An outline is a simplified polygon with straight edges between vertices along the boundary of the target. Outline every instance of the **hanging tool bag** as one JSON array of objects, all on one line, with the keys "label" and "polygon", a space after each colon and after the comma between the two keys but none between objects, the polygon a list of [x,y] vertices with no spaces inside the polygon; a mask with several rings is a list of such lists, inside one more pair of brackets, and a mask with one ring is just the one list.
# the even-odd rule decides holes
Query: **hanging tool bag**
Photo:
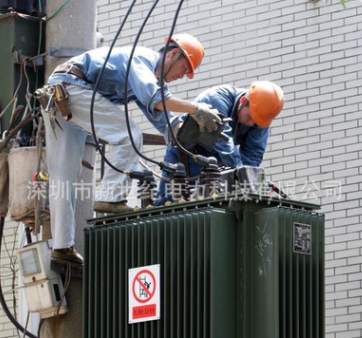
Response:
[{"label": "hanging tool bag", "polygon": [[70,109],[69,100],[69,94],[66,88],[66,84],[62,82],[58,83],[44,86],[43,88],[39,88],[34,94],[34,95],[38,100],[42,106],[45,110],[50,108],[54,104],[59,110],[62,116],[68,121],[72,118],[72,114]]},{"label": "hanging tool bag", "polygon": [[8,154],[4,152],[1,152],[0,155],[0,217],[6,217],[8,211],[9,193],[9,179],[8,158],[7,160]]},{"label": "hanging tool bag", "polygon": [[54,85],[55,97],[55,101],[60,111],[62,116],[68,121],[72,118],[72,115],[69,104],[69,94],[65,87],[64,83],[61,82]]},{"label": "hanging tool bag", "polygon": [[[33,177],[38,173],[38,155],[36,147],[22,147],[20,148],[12,148],[8,156],[9,172],[9,213],[12,220],[22,222],[26,225],[32,227],[34,226],[36,217],[41,223],[50,219],[49,206],[49,190],[48,181],[34,181]],[[42,156],[41,167],[41,172],[46,172],[46,168],[45,159],[46,161],[45,149],[42,149],[41,158]]]}]

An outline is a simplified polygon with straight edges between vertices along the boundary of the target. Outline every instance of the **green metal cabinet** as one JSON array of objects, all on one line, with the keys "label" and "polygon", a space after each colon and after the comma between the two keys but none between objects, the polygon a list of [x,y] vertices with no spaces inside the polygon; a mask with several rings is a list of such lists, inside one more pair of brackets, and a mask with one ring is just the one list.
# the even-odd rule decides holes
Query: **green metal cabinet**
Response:
[{"label": "green metal cabinet", "polygon": [[[92,338],[111,337],[204,338],[303,338],[323,338],[324,332],[324,216],[313,211],[314,205],[292,205],[280,201],[264,202],[252,198],[248,201],[219,199],[162,208],[130,214],[95,219],[90,221],[93,226],[85,230],[85,261],[83,281],[83,337]],[[161,319],[144,323],[128,324],[128,269],[160,263],[161,269]]]},{"label": "green metal cabinet", "polygon": [[[0,14],[0,43],[1,47],[0,60],[0,112],[4,109],[12,99],[17,88],[21,78],[20,63],[23,57],[27,56],[32,57],[38,55],[39,45],[40,43],[40,52],[42,52],[44,43],[43,35],[44,33],[40,26],[39,20],[30,17],[25,19],[16,15],[4,14]],[[33,67],[28,64],[27,69],[27,75],[29,79],[29,89],[32,94],[37,87],[43,85],[43,71]],[[27,82],[23,75],[18,97],[19,97],[18,104],[26,105],[25,97]],[[8,128],[12,110],[12,104],[6,114],[2,117],[0,127],[0,134]]]},{"label": "green metal cabinet", "polygon": [[240,275],[243,293],[245,300],[242,304],[240,332],[244,333],[239,337],[288,338],[319,338],[324,337],[324,215],[313,212],[283,207],[272,207],[250,212],[246,211],[245,220],[241,230],[242,234],[241,249],[243,253],[242,266],[246,273]]}]

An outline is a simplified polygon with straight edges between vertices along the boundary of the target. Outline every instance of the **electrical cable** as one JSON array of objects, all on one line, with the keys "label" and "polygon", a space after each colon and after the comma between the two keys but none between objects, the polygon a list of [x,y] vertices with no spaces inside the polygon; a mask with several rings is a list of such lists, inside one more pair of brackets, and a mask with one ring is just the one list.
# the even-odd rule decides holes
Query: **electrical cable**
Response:
[{"label": "electrical cable", "polygon": [[152,174],[158,178],[163,180],[167,182],[171,182],[171,179],[166,177],[163,177],[163,176],[159,174],[148,166],[147,164],[140,160],[139,161],[139,162],[141,165],[142,166],[146,169],[152,172]]},{"label": "electrical cable", "polygon": [[15,91],[11,100],[6,107],[2,110],[0,114],[0,118],[4,115],[6,111],[11,105],[15,101],[14,106],[16,106],[17,98],[19,89],[20,89],[23,80],[23,76],[22,67],[23,63],[27,61],[27,58],[24,58],[21,62],[20,73],[20,77],[18,83],[18,85]]},{"label": "electrical cable", "polygon": [[39,337],[40,337],[41,329],[43,325],[46,320],[47,319],[41,319],[39,323],[38,330],[38,334],[37,332],[38,336]]},{"label": "electrical cable", "polygon": [[[28,310],[27,315],[25,326],[25,328],[26,330],[29,324],[30,314],[30,313]],[[23,336],[23,338],[25,338],[26,335],[24,331]]]},{"label": "electrical cable", "polygon": [[[129,124],[128,102],[127,98],[128,94],[128,77],[134,52],[139,38],[146,23],[154,8],[157,4],[159,0],[157,0],[152,7],[149,12],[141,26],[139,30],[131,52],[130,57],[127,68],[125,84],[125,92],[126,96],[125,101],[125,110],[127,126],[128,131],[131,142],[138,155],[143,158],[155,164],[158,164],[163,170],[163,164],[154,160],[148,158],[138,151],[137,147],[135,146]],[[161,71],[161,94],[163,109],[167,123],[173,138],[176,143],[181,150],[198,162],[200,155],[198,156],[190,152],[181,145],[174,134],[172,128],[167,112],[164,93],[163,89],[164,87],[164,68],[165,64],[166,52],[164,52],[162,56]],[[184,0],[181,0],[176,11],[169,36],[165,46],[164,51],[167,51],[170,42],[170,38],[173,34],[176,24],[178,16],[183,4]],[[162,176],[157,176],[163,179],[165,178]],[[195,178],[187,177],[190,180]]]},{"label": "electrical cable", "polygon": [[[128,81],[132,59],[133,59],[133,55],[139,39],[142,33],[143,29],[157,4],[160,0],[156,0],[147,14],[137,34],[136,39],[133,45],[128,62],[125,80],[125,113],[127,128],[129,136],[131,142],[133,147],[138,155],[146,160],[158,165],[162,168],[162,163],[156,161],[152,159],[148,158],[139,151],[136,146],[131,132],[129,120],[128,101]],[[92,132],[97,149],[100,153],[105,162],[113,169],[124,174],[126,172],[113,166],[106,158],[101,150],[97,139],[95,134],[93,113],[94,109],[94,103],[95,93],[104,70],[106,64],[109,58],[114,45],[117,38],[122,29],[125,22],[135,2],[135,0],[131,5],[115,37],[112,42],[110,49],[104,63],[100,73],[99,74],[93,90],[91,105],[91,120]],[[183,0],[180,3],[176,16],[177,17],[181,8]],[[173,31],[176,23],[176,19],[174,19],[172,30]],[[169,125],[170,125],[167,113],[167,111],[165,111],[166,117]],[[161,87],[163,88],[164,85],[163,78],[161,78],[162,83]],[[163,100],[165,100],[163,91],[161,89]],[[164,52],[163,65],[164,66],[165,53]],[[163,104],[165,110],[165,103],[165,101]],[[193,154],[190,153],[192,157]],[[163,68],[161,71],[163,72]]]},{"label": "electrical cable", "polygon": [[[194,154],[190,152],[181,145],[178,140],[174,133],[167,113],[167,109],[165,99],[164,92],[162,89],[161,94],[163,109],[166,119],[172,138],[175,142],[176,144],[183,152],[192,157],[194,157]],[[183,4],[184,0],[180,0],[179,4],[176,11],[171,28],[165,47],[165,51],[167,50],[170,43],[171,37],[173,36],[174,28],[175,28],[179,13]],[[161,73],[161,88],[165,87],[164,86],[164,70],[166,55],[166,53],[164,53],[162,58]]]},{"label": "electrical cable", "polygon": [[[26,63],[23,64],[23,69],[24,75],[26,79],[26,92],[25,94],[26,106],[29,110],[30,114],[33,110],[31,106],[30,100],[32,96],[32,95],[29,89],[30,89],[30,82],[29,77],[26,70]],[[26,112],[26,110],[24,113],[25,116]]]},{"label": "electrical cable", "polygon": [[[136,146],[134,142],[132,134],[130,128],[129,118],[128,103],[128,79],[131,66],[132,58],[140,36],[142,33],[144,27],[157,4],[159,0],[156,0],[145,18],[138,32],[130,54],[130,57],[128,62],[125,80],[125,112],[127,128],[130,140],[135,150],[140,157],[153,163],[159,165],[162,170],[164,168],[164,164],[160,162],[148,158],[139,151]],[[175,135],[174,135],[167,112],[163,88],[164,88],[164,66],[166,53],[170,39],[168,39],[164,51],[162,58],[161,73],[161,96],[163,104],[163,111],[165,115],[167,123],[171,131],[172,137],[176,139]],[[176,23],[177,19],[183,3],[183,0],[181,0],[177,9],[172,25],[170,36],[172,36]],[[155,171],[150,169],[146,164],[140,161],[141,165],[148,169],[157,177],[167,182],[171,181],[170,179],[163,176],[155,173]],[[178,146],[195,159],[196,157],[195,155],[189,152],[176,140]],[[187,177],[186,180],[191,180],[195,179],[195,177]]]},{"label": "electrical cable", "polygon": [[[153,173],[153,175],[160,179],[161,179],[167,182],[171,182],[173,180],[170,178],[166,177],[159,174],[142,161],[140,160],[139,159],[139,163],[146,169]],[[201,176],[199,175],[201,174],[190,177],[186,177],[185,180],[188,181],[192,181],[197,179]]]},{"label": "electrical cable", "polygon": [[[43,21],[39,18],[40,25],[39,32],[38,54],[37,56],[29,58],[29,57],[24,58],[21,62],[20,69],[20,76],[17,87],[13,95],[12,99],[5,108],[1,111],[0,116],[0,118],[4,115],[6,111],[16,99],[18,92],[22,83],[23,77],[23,72],[27,72],[25,70],[26,64],[24,64],[28,61],[31,61],[36,58],[42,56],[49,54],[47,53],[39,54],[40,52],[41,45],[42,27]],[[37,70],[36,79],[36,83],[35,87],[37,88],[38,78],[38,74],[39,72]],[[41,1],[39,0],[39,8],[41,11]],[[28,103],[29,105],[29,101],[26,96],[27,105]],[[29,85],[27,86],[27,90],[28,92]],[[35,104],[35,99],[34,101],[34,106]],[[61,7],[64,7],[65,3],[64,5]],[[68,0],[69,3],[70,0]],[[27,73],[26,76],[27,78]]]},{"label": "electrical cable", "polygon": [[[209,158],[201,155],[194,154],[182,146],[175,135],[168,116],[167,111],[164,94],[162,89],[161,95],[163,107],[163,111],[165,115],[168,127],[169,127],[170,133],[178,148],[187,155],[194,159],[194,161],[206,167],[209,163]],[[180,0],[180,2],[176,11],[169,35],[169,37],[166,43],[165,49],[166,51],[168,47],[175,28],[179,13],[183,4],[184,0]],[[164,54],[162,59],[161,74],[161,89],[164,85],[164,67],[166,55]],[[191,180],[189,177],[186,179]]]},{"label": "electrical cable", "polygon": [[[125,99],[125,113],[127,128],[130,140],[134,149],[139,156],[157,165],[162,166],[160,162],[148,158],[139,151],[136,146],[131,132],[129,120],[128,101],[128,80],[132,62],[133,56],[135,50],[139,39],[142,33],[143,29],[157,4],[160,0],[156,0],[147,14],[138,32],[129,57],[125,79],[125,87],[124,91],[126,96]],[[91,108],[91,119],[93,137],[95,135],[93,115],[94,101],[95,91],[98,85],[101,74],[102,75],[105,65],[108,60],[116,38],[118,37],[118,33],[113,41],[108,54],[106,58],[102,69],[97,79],[97,81],[93,90],[93,94]],[[105,155],[99,150],[102,157],[108,165],[119,172],[126,173],[111,165],[110,162],[103,156]],[[98,140],[94,137],[96,144],[99,148]],[[119,33],[122,28],[121,26]],[[164,179],[163,177],[160,178]]]},{"label": "electrical cable", "polygon": [[[14,325],[17,329],[26,334],[28,337],[33,338],[38,338],[38,337],[28,331],[23,327],[21,325],[14,317],[12,313],[10,311],[7,305],[3,294],[1,280],[0,281],[0,303],[2,306],[5,313],[9,319]],[[5,219],[4,217],[0,217],[0,260],[1,258],[1,247],[3,236],[4,227]]]},{"label": "electrical cable", "polygon": [[268,180],[266,180],[267,185],[271,190],[271,192],[275,192],[281,196],[283,198],[287,199],[289,198],[287,194],[281,189],[276,186],[272,181]]},{"label": "electrical cable", "polygon": [[[43,8],[42,7],[41,0],[38,0],[39,16],[39,27],[38,44],[37,55],[40,55],[42,41],[43,27],[43,20],[41,20],[40,13],[41,13]],[[36,67],[35,84],[35,89],[39,88],[38,87],[39,77],[39,72],[38,67]],[[34,99],[33,104],[33,110],[35,109],[36,101],[35,97]]]},{"label": "electrical cable", "polygon": [[[20,285],[22,286],[14,287],[14,288],[7,291],[3,292],[4,295],[10,294],[14,291],[24,290],[24,289],[28,287],[25,285]],[[41,285],[45,282],[42,280],[34,282],[33,281],[33,285]],[[51,278],[46,279],[49,281],[55,280],[56,281],[60,280],[58,278],[58,277],[53,277]],[[13,275],[13,273],[10,275],[4,277],[8,277],[12,275]],[[3,278],[4,278],[3,274],[2,277]],[[17,269],[16,271],[18,271]]]},{"label": "electrical cable", "polygon": [[135,4],[137,0],[133,0],[132,4],[130,6],[127,11],[125,16],[112,42],[107,55],[105,59],[101,70],[94,85],[91,101],[90,110],[90,120],[92,132],[96,148],[99,152],[102,158],[110,167],[116,171],[122,173],[126,173],[122,170],[117,168],[107,159],[100,146],[97,138],[94,123],[94,105],[95,97],[99,83],[105,68],[117,39],[123,28],[129,15]]},{"label": "electrical cable", "polygon": [[[100,146],[96,134],[94,122],[94,107],[95,97],[100,80],[117,39],[122,30],[125,23],[137,0],[134,0],[128,10],[112,42],[94,86],[91,100],[90,111],[90,120],[92,133],[96,147],[100,154],[103,161],[109,165],[115,171],[131,176],[132,172],[116,168],[106,157],[103,150]],[[135,144],[130,126],[128,106],[128,80],[134,53],[139,39],[146,24],[154,9],[160,0],[156,0],[147,14],[138,32],[129,57],[126,73],[124,93],[125,97],[125,112],[126,124],[130,141],[135,151],[140,157],[160,166],[161,170],[166,168],[165,164],[148,158],[139,151]],[[172,127],[167,112],[163,88],[164,88],[164,68],[166,53],[163,53],[161,71],[161,95],[164,114],[172,136],[181,151],[192,157],[197,162],[205,166],[209,165],[209,159],[201,155],[196,155],[190,152],[182,146],[173,133]],[[184,0],[180,0],[177,10],[175,14],[171,29],[170,36],[171,37],[175,28],[176,22]],[[169,37],[164,50],[166,51],[170,42],[170,38]],[[163,176],[159,176],[161,179],[166,180]],[[189,181],[195,178],[187,178]]]},{"label": "electrical cable", "polygon": [[[17,232],[19,228],[19,222],[16,228],[13,242],[11,255],[8,254],[10,259],[10,266],[13,273],[12,276],[12,282],[11,287],[13,291],[12,293],[13,299],[13,305],[14,317],[17,318],[17,311],[16,313],[17,307],[17,299],[15,291],[16,282],[18,269],[16,269],[17,261],[17,255],[15,254],[16,240],[17,236]],[[27,328],[27,325],[25,325],[25,328]]]},{"label": "electrical cable", "polygon": [[[164,97],[164,93],[162,90],[161,94],[163,109],[169,130],[170,133],[179,150],[186,154],[186,155],[191,157],[194,161],[200,164],[205,167],[208,167],[211,163],[211,158],[206,157],[201,155],[194,154],[185,148],[179,141],[175,135],[168,116],[167,114],[167,110]],[[172,36],[173,36],[173,32],[176,25],[176,22],[184,0],[181,0],[175,14],[173,23],[166,43],[165,50],[167,50]],[[161,86],[163,89],[164,83],[164,72],[165,56],[164,54],[162,59],[161,74]],[[198,175],[194,177],[186,177],[186,181],[192,181],[201,176]]]},{"label": "electrical cable", "polygon": [[[9,272],[4,272],[0,274],[0,278],[8,278],[12,277],[14,272],[12,268],[10,267],[2,267],[3,270],[9,270]],[[5,294],[11,294],[12,292],[12,290],[5,292],[3,293]]]},{"label": "electrical cable", "polygon": [[45,18],[45,21],[48,21],[55,17],[65,6],[66,5],[70,2],[70,0],[66,0],[55,12],[48,17]]},{"label": "electrical cable", "polygon": [[[94,104],[96,92],[102,75],[116,41],[136,1],[134,0],[128,10],[112,42],[102,68],[98,76],[94,86],[90,109],[90,116],[92,132],[96,147],[105,163],[107,163],[110,167],[118,172],[129,175],[129,172],[116,168],[113,164],[109,162],[99,144],[96,135],[94,124]],[[139,39],[144,27],[157,4],[159,0],[156,0],[153,4],[142,24],[139,30],[132,48],[126,72],[125,87],[125,111],[127,128],[130,140],[134,149],[139,156],[153,163],[159,165],[163,170],[164,164],[148,158],[139,151],[135,145],[133,137],[130,129],[128,105],[128,79],[133,55]],[[171,131],[172,136],[178,146],[188,155],[198,162],[203,159],[200,164],[205,164],[206,158],[200,155],[195,155],[188,151],[179,143],[174,134],[168,117],[163,89],[161,91],[164,111],[167,123]],[[177,9],[172,25],[170,36],[172,36],[176,23],[177,19],[183,3],[183,0],[181,0]],[[164,88],[164,74],[165,52],[162,59],[161,76],[161,88]],[[167,50],[169,39],[166,44],[165,50]]]},{"label": "electrical cable", "polygon": [[[128,105],[128,81],[133,55],[137,46],[138,41],[142,33],[143,29],[152,13],[154,9],[159,1],[160,0],[156,0],[147,14],[138,32],[130,54],[127,67],[125,79],[125,87],[124,92],[126,96],[125,97],[125,111],[126,123],[129,136],[131,142],[134,149],[139,156],[151,162],[160,166],[161,166],[160,162],[156,161],[152,159],[148,158],[139,151],[135,145],[130,126],[129,118]],[[161,85],[161,92],[163,92],[163,88]]]},{"label": "electrical cable", "polygon": [[[171,133],[172,137],[180,149],[188,155],[192,157],[196,161],[204,165],[208,161],[205,157],[191,153],[181,145],[174,134],[167,112],[164,93],[163,89],[164,87],[164,72],[166,53],[167,50],[176,25],[177,20],[184,1],[185,0],[180,0],[178,7],[175,13],[174,19],[172,23],[169,38],[166,43],[162,57],[161,70],[161,86],[161,94],[163,109],[167,123]],[[137,147],[135,146],[130,127],[129,121],[128,102],[128,81],[129,73],[134,52],[140,36],[147,21],[153,10],[159,1],[157,0],[153,5],[143,22],[139,30],[131,52],[127,68],[125,83],[125,109],[127,128],[130,139],[133,147],[139,156],[155,164],[159,165],[161,169],[164,169],[164,164],[148,158],[138,151]],[[155,175],[166,182],[170,180],[160,175]],[[198,175],[195,177],[187,177],[186,179],[190,181],[200,176]],[[153,170],[150,171],[155,174]]]},{"label": "electrical cable", "polygon": [[67,266],[65,278],[65,283],[63,293],[57,307],[56,312],[56,316],[59,316],[60,309],[62,305],[63,301],[65,298],[66,293],[69,287],[71,280],[71,265],[69,261],[67,262]]}]

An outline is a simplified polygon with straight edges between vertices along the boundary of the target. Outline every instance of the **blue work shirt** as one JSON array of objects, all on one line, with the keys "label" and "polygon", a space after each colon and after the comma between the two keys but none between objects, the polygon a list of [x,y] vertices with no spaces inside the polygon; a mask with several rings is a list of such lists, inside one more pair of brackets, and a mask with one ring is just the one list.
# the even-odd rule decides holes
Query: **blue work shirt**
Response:
[{"label": "blue work shirt", "polygon": [[197,96],[195,102],[203,102],[209,104],[226,117],[230,117],[232,121],[226,123],[224,132],[229,137],[229,141],[220,139],[211,147],[202,146],[204,151],[202,154],[206,156],[215,156],[218,160],[219,164],[224,164],[225,166],[234,168],[240,165],[247,165],[256,167],[260,166],[266,149],[268,136],[269,132],[269,128],[263,128],[256,125],[250,127],[243,125],[238,122],[237,112],[240,98],[247,93],[247,89],[243,89],[230,85],[221,85],[206,90]]},{"label": "blue work shirt", "polygon": [[[128,101],[134,101],[152,124],[159,132],[163,133],[167,124],[164,112],[155,108],[156,104],[162,100],[160,81],[155,75],[159,62],[161,62],[161,54],[145,47],[136,47],[133,56],[128,79]],[[113,49],[97,87],[98,92],[113,103],[117,105],[124,104],[126,99],[125,90],[125,81],[128,64],[132,48],[130,45],[126,47],[115,47]],[[97,49],[91,50],[70,59],[67,63],[75,65],[82,70],[87,80],[85,81],[71,74],[52,74],[47,81],[50,85],[61,81],[79,86],[86,89],[93,90],[99,74],[109,51],[109,47],[103,47]],[[164,97],[166,100],[172,96],[168,89],[167,85],[163,85]],[[171,112],[167,112],[170,119],[174,116]]]},{"label": "blue work shirt", "polygon": [[[233,168],[242,165],[247,165],[257,167],[261,164],[266,148],[269,128],[262,128],[256,125],[250,127],[243,125],[238,122],[237,112],[240,98],[247,93],[247,89],[243,89],[228,85],[220,85],[222,86],[213,87],[204,91],[198,95],[195,101],[209,104],[226,117],[230,117],[232,121],[226,123],[224,132],[229,137],[228,141],[220,139],[212,146],[208,147],[199,145],[197,149],[201,154],[207,157],[213,156],[218,160],[218,164]],[[160,179],[156,198],[153,204],[156,206],[164,205],[164,203],[172,198],[166,190],[166,182]],[[164,157],[164,162],[172,163],[176,163],[180,162],[179,152],[178,148],[172,147],[168,147]],[[188,172],[188,177],[193,177],[199,175],[202,169],[201,165],[194,161],[191,157],[187,156]],[[164,170],[161,174],[165,177],[170,175]],[[180,118],[184,119],[187,115],[184,115]]]}]

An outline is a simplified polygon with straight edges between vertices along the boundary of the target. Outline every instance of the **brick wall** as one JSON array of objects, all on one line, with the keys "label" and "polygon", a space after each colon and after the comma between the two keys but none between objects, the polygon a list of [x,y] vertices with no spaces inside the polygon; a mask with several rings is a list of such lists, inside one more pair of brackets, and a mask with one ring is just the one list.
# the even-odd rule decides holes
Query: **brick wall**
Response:
[{"label": "brick wall", "polygon": [[[330,4],[320,1],[315,3],[307,0],[282,1],[270,0],[245,1],[241,0],[194,0],[184,2],[177,23],[176,32],[187,32],[199,38],[206,50],[206,57],[193,80],[183,80],[170,86],[172,93],[181,98],[192,99],[204,89],[217,84],[228,83],[245,87],[255,80],[264,79],[275,81],[283,88],[286,98],[285,108],[273,124],[263,164],[269,177],[297,199],[321,204],[326,218],[326,338],[362,337],[361,265],[362,261],[362,118],[360,114],[362,106],[362,51],[361,47],[362,5],[359,1],[347,2],[345,10],[337,0]],[[168,0],[158,5],[140,39],[140,44],[157,49],[161,47],[164,36],[168,35],[178,1]],[[98,26],[108,42],[113,38],[131,1],[119,0],[98,0]],[[117,43],[122,45],[132,43],[141,23],[153,1],[138,1]],[[131,113],[146,132],[156,132],[135,108]],[[149,157],[161,159],[162,148],[147,147],[146,152]]]}]

